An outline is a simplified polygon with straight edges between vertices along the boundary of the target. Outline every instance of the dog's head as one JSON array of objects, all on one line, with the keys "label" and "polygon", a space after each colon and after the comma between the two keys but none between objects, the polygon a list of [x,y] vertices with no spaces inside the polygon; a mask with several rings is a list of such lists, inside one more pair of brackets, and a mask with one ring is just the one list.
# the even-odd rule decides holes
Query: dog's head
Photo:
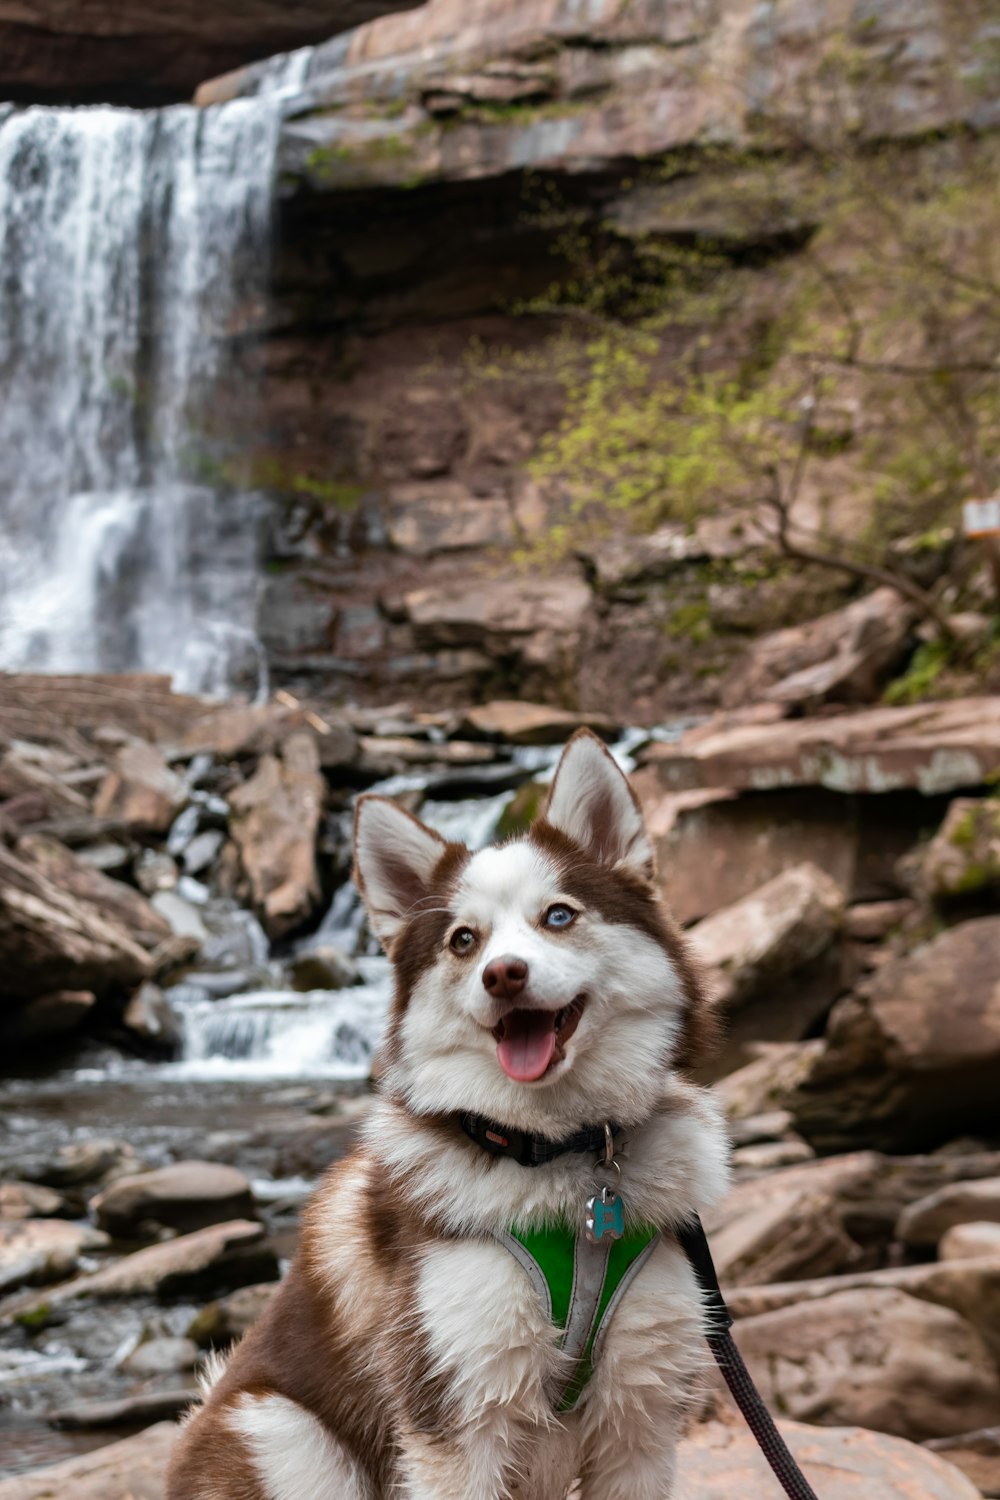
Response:
[{"label": "dog's head", "polygon": [[374,930],[393,959],[396,986],[383,1058],[383,1087],[420,1115],[469,1110],[518,1128],[554,1135],[603,1118],[632,1124],[648,1116],[662,1091],[664,1070],[690,1063],[706,1014],[701,988],[678,933],[659,904],[652,848],[634,792],[600,740],[580,730],[563,752],[544,812],[525,836],[475,853],[444,840],[390,800],[370,794],[359,799],[355,825],[355,875]]}]

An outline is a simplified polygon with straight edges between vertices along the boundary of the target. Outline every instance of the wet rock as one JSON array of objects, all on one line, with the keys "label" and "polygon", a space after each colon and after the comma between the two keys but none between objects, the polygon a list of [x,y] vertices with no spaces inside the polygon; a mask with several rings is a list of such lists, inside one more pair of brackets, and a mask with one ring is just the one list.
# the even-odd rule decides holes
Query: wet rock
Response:
[{"label": "wet rock", "polygon": [[77,1268],[81,1254],[89,1250],[104,1248],[108,1243],[107,1236],[91,1227],[54,1219],[26,1219],[10,1223],[0,1223],[0,1295],[26,1285],[42,1285],[58,1281],[72,1274]]},{"label": "wet rock", "polygon": [[973,896],[1000,887],[1000,800],[960,798],[953,801],[938,833],[917,858],[917,885],[921,894],[934,900]]},{"label": "wet rock", "polygon": [[689,934],[693,952],[711,975],[716,1003],[731,1010],[764,991],[775,981],[799,969],[820,955],[830,944],[843,922],[844,898],[840,887],[815,865],[805,863],[783,873],[741,901],[706,918]]},{"label": "wet rock", "polygon": [[123,1362],[121,1368],[129,1374],[146,1377],[177,1373],[193,1369],[199,1358],[199,1348],[191,1338],[163,1336],[144,1340]]},{"label": "wet rock", "polygon": [[160,889],[152,896],[151,903],[159,915],[168,923],[172,933],[176,936],[190,939],[202,947],[208,939],[208,932],[198,910],[176,890],[164,890]]},{"label": "wet rock", "polygon": [[907,1206],[900,1215],[896,1232],[902,1242],[914,1248],[936,1246],[944,1234],[956,1226],[975,1221],[986,1221],[1000,1226],[1000,1177],[952,1184]]},{"label": "wet rock", "polygon": [[562,744],[577,728],[587,727],[608,741],[614,739],[620,727],[603,715],[574,713],[547,705],[517,700],[494,700],[485,704],[469,708],[462,713],[458,728],[460,733],[500,740],[517,745],[531,745]]},{"label": "wet rock", "polygon": [[96,817],[113,819],[128,828],[147,833],[166,833],[178,813],[188,800],[188,793],[183,782],[169,767],[161,752],[152,745],[139,740],[123,746],[115,755],[113,767],[99,791],[94,806]]},{"label": "wet rock", "polygon": [[326,793],[315,738],[307,733],[295,733],[285,742],[280,759],[272,755],[263,756],[253,777],[231,794],[232,832],[250,885],[254,906],[268,935],[279,938],[303,923],[315,909],[321,895],[315,856],[316,837]]},{"label": "wet rock", "polygon": [[164,992],[156,984],[146,983],[132,996],[122,1016],[122,1024],[141,1050],[155,1056],[170,1058],[177,1056],[180,1049],[182,1037],[180,1023]]},{"label": "wet rock", "polygon": [[71,990],[58,990],[49,994],[36,997],[0,1021],[0,1045],[34,1050],[69,1035],[83,1027],[92,1014],[97,999],[91,991]]},{"label": "wet rock", "polygon": [[88,1401],[54,1411],[47,1419],[50,1426],[64,1430],[84,1431],[125,1426],[139,1426],[156,1423],[178,1417],[190,1407],[197,1394],[193,1386],[176,1389],[145,1393],[116,1400]]},{"label": "wet rock", "polygon": [[225,834],[219,829],[206,829],[193,837],[183,852],[183,863],[186,874],[197,875],[209,870],[217,858],[225,841]]},{"label": "wet rock", "polygon": [[722,701],[727,708],[766,700],[808,708],[827,701],[848,703],[871,702],[905,657],[917,612],[895,590],[884,587],[838,610],[805,623],[767,634],[754,642],[722,685]]},{"label": "wet rock", "polygon": [[701,787],[763,790],[795,786],[820,786],[841,792],[861,791],[878,793],[909,788],[931,795],[985,784],[1000,760],[1000,697],[981,697],[895,708],[877,707],[820,718],[772,723],[729,723],[723,717],[689,731],[674,744],[655,744],[642,754],[643,764],[655,766],[662,788],[667,791]]},{"label": "wet rock", "polygon": [[151,967],[149,957],[120,922],[101,913],[97,907],[70,894],[30,862],[0,845],[0,965],[6,995],[26,999],[58,989],[105,991],[115,986],[134,986],[148,976]]},{"label": "wet rock", "polygon": [[959,924],[907,955],[885,963],[861,991],[837,1003],[830,1017],[825,1043],[787,1103],[795,1118],[797,1130],[820,1152],[844,1150],[861,1141],[894,1151],[932,1146],[961,1133],[990,1128],[995,1121],[997,1064],[1000,1060],[1000,992],[996,980],[1000,955],[1000,918],[988,917]]},{"label": "wet rock", "polygon": [[363,977],[354,961],[333,945],[324,945],[296,955],[289,964],[289,978],[293,988],[301,992],[320,990],[336,990],[360,983]]},{"label": "wet rock", "polygon": [[65,1203],[60,1194],[40,1185],[14,1181],[0,1181],[0,1220],[8,1221],[58,1216],[65,1212]]},{"label": "wet rock", "polygon": [[842,803],[830,794],[796,791],[773,791],[767,798],[739,797],[724,787],[664,793],[654,766],[646,766],[631,777],[656,847],[660,886],[666,903],[680,922],[686,925],[738,901],[787,870],[806,861],[820,868],[846,892],[852,891],[858,867],[859,831],[855,821],[845,817]]},{"label": "wet rock", "polygon": [[99,1226],[118,1238],[137,1237],[147,1225],[163,1226],[185,1233],[211,1225],[254,1217],[254,1200],[248,1179],[233,1167],[218,1163],[192,1160],[179,1162],[151,1171],[128,1177],[122,1177],[91,1201],[90,1207]]},{"label": "wet rock", "polygon": [[[823,1500],[956,1500],[978,1500],[978,1492],[965,1476],[942,1458],[897,1437],[856,1427],[819,1428],[781,1419],[780,1428],[803,1471]],[[698,1426],[679,1444],[676,1500],[774,1500],[776,1480],[751,1435],[741,1427],[716,1422]]]},{"label": "wet rock", "polygon": [[277,1282],[242,1287],[226,1296],[206,1305],[195,1317],[187,1330],[188,1338],[202,1348],[222,1346],[242,1337],[268,1306],[277,1291]]},{"label": "wet rock", "polygon": [[794,1307],[739,1320],[735,1330],[737,1342],[767,1404],[796,1419],[827,1425],[856,1424],[916,1440],[945,1436],[992,1423],[1000,1412],[1000,1380],[993,1357],[974,1328],[953,1311],[916,1299],[893,1288],[840,1291],[811,1304],[808,1319]]},{"label": "wet rock", "polygon": [[140,1434],[29,1473],[0,1481],[0,1500],[51,1500],[57,1496],[72,1500],[164,1500],[165,1473],[169,1452],[178,1432],[174,1422],[161,1422]]},{"label": "wet rock", "polygon": [[974,1220],[955,1225],[944,1233],[938,1245],[938,1255],[941,1260],[992,1258],[1000,1262],[1000,1223],[993,1221],[978,1221]]}]

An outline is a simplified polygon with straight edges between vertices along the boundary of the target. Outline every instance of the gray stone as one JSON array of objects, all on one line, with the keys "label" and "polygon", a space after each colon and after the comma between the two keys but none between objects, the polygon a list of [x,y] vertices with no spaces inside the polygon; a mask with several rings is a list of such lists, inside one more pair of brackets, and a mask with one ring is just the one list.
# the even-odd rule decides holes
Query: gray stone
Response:
[{"label": "gray stone", "polygon": [[162,1336],[143,1340],[122,1363],[121,1368],[130,1374],[145,1377],[177,1373],[193,1369],[199,1359],[199,1348],[191,1338]]}]

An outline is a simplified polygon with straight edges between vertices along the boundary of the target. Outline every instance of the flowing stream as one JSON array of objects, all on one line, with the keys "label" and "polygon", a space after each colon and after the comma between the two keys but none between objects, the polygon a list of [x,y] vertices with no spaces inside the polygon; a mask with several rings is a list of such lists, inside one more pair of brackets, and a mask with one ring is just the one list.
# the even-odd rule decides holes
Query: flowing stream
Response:
[{"label": "flowing stream", "polygon": [[[182,105],[152,112],[109,107],[0,109],[0,668],[41,671],[152,670],[171,673],[180,688],[215,693],[259,680],[262,671],[256,637],[255,497],[241,486],[236,458],[215,448],[209,420],[229,338],[258,310],[268,284],[275,155],[284,99],[302,83],[310,56],[306,52],[276,60],[257,97],[201,110]],[[242,376],[224,398],[244,408],[253,402],[253,391]]]}]

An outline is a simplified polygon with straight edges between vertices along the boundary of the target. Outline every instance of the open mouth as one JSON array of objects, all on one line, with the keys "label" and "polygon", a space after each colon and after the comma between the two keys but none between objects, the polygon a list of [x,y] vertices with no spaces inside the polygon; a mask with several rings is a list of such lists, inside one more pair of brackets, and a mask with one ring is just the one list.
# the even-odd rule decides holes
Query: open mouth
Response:
[{"label": "open mouth", "polygon": [[565,1046],[577,1027],[585,1005],[585,997],[579,994],[571,1003],[556,1011],[529,1009],[514,1009],[507,1012],[492,1030],[497,1043],[497,1058],[507,1077],[520,1082],[532,1082],[540,1079],[565,1057]]}]

